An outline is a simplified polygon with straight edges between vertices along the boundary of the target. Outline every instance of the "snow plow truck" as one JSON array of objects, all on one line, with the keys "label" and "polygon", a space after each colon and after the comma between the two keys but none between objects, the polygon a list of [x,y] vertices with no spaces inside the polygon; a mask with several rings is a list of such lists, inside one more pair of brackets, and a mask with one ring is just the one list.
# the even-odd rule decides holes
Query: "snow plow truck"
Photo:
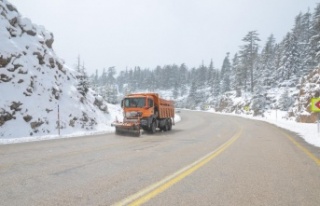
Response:
[{"label": "snow plow truck", "polygon": [[123,110],[123,122],[116,121],[112,123],[112,126],[115,126],[115,130],[116,134],[127,134],[139,137],[141,133],[141,129],[152,134],[155,133],[158,127],[161,131],[168,131],[172,129],[172,125],[174,125],[174,102],[169,100],[161,99],[157,93],[138,93],[136,94],[130,94],[124,97],[124,98],[121,102],[121,106]]}]

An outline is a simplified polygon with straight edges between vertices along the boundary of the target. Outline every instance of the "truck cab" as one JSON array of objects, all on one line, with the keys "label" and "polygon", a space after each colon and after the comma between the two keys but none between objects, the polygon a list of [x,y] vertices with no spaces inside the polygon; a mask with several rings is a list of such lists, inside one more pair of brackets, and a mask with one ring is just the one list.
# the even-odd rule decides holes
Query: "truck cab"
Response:
[{"label": "truck cab", "polygon": [[152,126],[156,127],[158,125],[152,125],[152,122],[156,122],[154,123],[157,124],[157,113],[155,109],[154,98],[151,96],[147,96],[141,95],[143,96],[134,95],[136,96],[129,96],[124,98],[121,105],[123,109],[124,119],[125,122],[130,120],[139,119],[140,121],[140,125],[142,129],[147,131],[156,130]]},{"label": "truck cab", "polygon": [[153,96],[137,96],[133,97],[127,97],[123,99],[121,105],[124,111],[125,115],[125,117],[130,117],[129,113],[132,112],[138,112],[139,116],[142,117],[148,117],[154,114],[154,99],[151,97]]}]

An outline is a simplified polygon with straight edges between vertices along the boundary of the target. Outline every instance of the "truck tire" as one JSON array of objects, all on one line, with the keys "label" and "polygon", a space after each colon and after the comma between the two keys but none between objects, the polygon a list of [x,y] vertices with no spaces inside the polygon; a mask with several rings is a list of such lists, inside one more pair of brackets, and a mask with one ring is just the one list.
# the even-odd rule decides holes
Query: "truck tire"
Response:
[{"label": "truck tire", "polygon": [[150,133],[153,134],[156,132],[156,123],[157,122],[153,121],[150,126]]},{"label": "truck tire", "polygon": [[162,131],[166,131],[165,132],[169,130],[169,121],[167,120],[166,119],[165,124],[162,129],[164,130]]},{"label": "truck tire", "polygon": [[172,120],[170,118],[168,121],[168,129],[169,131],[172,130]]},{"label": "truck tire", "polygon": [[149,128],[146,126],[144,126],[140,127],[144,130],[142,131],[149,131]]}]

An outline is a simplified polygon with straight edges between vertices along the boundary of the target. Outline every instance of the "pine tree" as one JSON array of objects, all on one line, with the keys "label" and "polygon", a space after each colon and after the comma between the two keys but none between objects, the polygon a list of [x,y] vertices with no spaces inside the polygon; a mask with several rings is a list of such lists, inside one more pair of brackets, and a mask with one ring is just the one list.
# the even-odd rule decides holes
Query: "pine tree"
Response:
[{"label": "pine tree", "polygon": [[179,68],[178,77],[178,84],[180,88],[180,96],[183,96],[187,94],[188,75],[188,70],[185,64],[181,64]]},{"label": "pine tree", "polygon": [[107,84],[107,74],[105,68],[103,68],[103,71],[101,75],[99,80],[100,84],[100,86],[103,86]]},{"label": "pine tree", "polygon": [[[174,88],[177,81],[178,78],[179,80],[179,66],[175,64],[173,64],[170,69],[170,71],[168,79],[169,88]],[[177,86],[177,89],[179,89],[179,83]]]},{"label": "pine tree", "polygon": [[163,72],[161,66],[157,66],[154,71],[155,84],[155,88],[159,89],[162,88],[163,85],[162,80],[163,82],[162,74]]},{"label": "pine tree", "polygon": [[231,66],[229,58],[229,54],[228,52],[223,62],[223,64],[221,70],[221,77],[222,81],[221,88],[221,92],[223,93],[227,92],[231,90],[230,81],[231,70]]},{"label": "pine tree", "polygon": [[230,55],[229,51],[226,55],[226,57],[224,59],[221,70],[220,75],[221,79],[223,79],[225,75],[225,73],[231,70],[231,66],[229,58],[229,53]]},{"label": "pine tree", "polygon": [[194,99],[195,100],[197,96],[197,89],[198,91],[197,84],[194,82],[196,81],[192,82],[189,93],[189,96],[187,97]]},{"label": "pine tree", "polygon": [[254,115],[259,115],[263,114],[263,113],[265,106],[266,99],[264,94],[265,92],[263,87],[259,85],[256,88],[252,98],[251,107],[251,108],[254,112]]},{"label": "pine tree", "polygon": [[189,108],[194,109],[196,106],[198,101],[197,96],[198,98],[197,91],[198,93],[197,89],[198,91],[197,85],[195,81],[193,81],[191,85],[188,97],[187,102]]},{"label": "pine tree", "polygon": [[156,79],[153,71],[150,75],[150,80],[148,85],[150,85],[150,87],[151,91],[155,91],[157,89],[156,84]]},{"label": "pine tree", "polygon": [[99,85],[99,76],[97,68],[95,73],[93,82],[95,90]]},{"label": "pine tree", "polygon": [[281,95],[279,99],[279,104],[278,102],[279,109],[283,110],[284,111],[288,111],[288,109],[292,106],[293,102],[292,96],[291,98],[289,94],[288,87]]},{"label": "pine tree", "polygon": [[300,77],[304,74],[309,71],[308,61],[309,45],[309,40],[311,36],[311,27],[310,22],[311,14],[308,12],[305,14],[300,13],[300,14],[296,16],[295,21],[294,28],[293,26],[292,33],[294,38],[297,43],[295,50],[299,59],[299,65],[297,65],[298,71],[295,73]]},{"label": "pine tree", "polygon": [[211,90],[213,90],[213,94],[214,98],[218,98],[218,97],[220,94],[220,78],[218,72],[215,77],[213,85],[213,89]]},{"label": "pine tree", "polygon": [[88,75],[86,73],[84,64],[84,62],[82,66],[80,63],[80,56],[78,56],[78,62],[76,70],[77,70],[77,76],[76,76],[78,80],[77,89],[83,96],[84,98],[89,90],[89,85],[90,87]]},{"label": "pine tree", "polygon": [[284,39],[281,45],[283,51],[283,55],[281,59],[281,65],[279,69],[278,68],[278,73],[281,78],[280,81],[287,80],[291,79],[289,78],[294,78],[296,81],[296,75],[301,66],[300,57],[298,51],[298,44],[297,39],[293,34],[289,32]]},{"label": "pine tree", "polygon": [[185,85],[181,85],[180,90],[180,95],[181,97],[187,94],[187,86]]},{"label": "pine tree", "polygon": [[206,85],[208,70],[208,69],[203,63],[199,68],[195,70],[195,80],[198,88],[204,88]]},{"label": "pine tree", "polygon": [[[246,44],[241,47],[242,49],[240,52],[242,60],[242,63],[245,69],[249,68],[250,76],[250,89],[251,93],[253,93],[254,87],[254,81],[253,77],[254,69],[257,60],[258,54],[258,46],[257,41],[260,41],[257,31],[251,31],[242,39]],[[245,76],[245,80],[247,80],[247,73]]]},{"label": "pine tree", "polygon": [[311,71],[314,67],[314,66],[310,60],[309,56],[311,52],[310,51],[311,47],[310,45],[310,41],[312,33],[311,26],[311,14],[309,11],[302,16],[302,21],[301,26],[302,24],[302,28],[301,30],[303,31],[302,36],[302,42],[300,45],[302,64],[303,74],[306,74]]},{"label": "pine tree", "polygon": [[176,82],[174,87],[172,93],[174,99],[177,99],[178,95],[179,97],[179,92],[178,83]]},{"label": "pine tree", "polygon": [[241,85],[242,87],[241,80],[240,62],[237,52],[232,60],[232,70],[233,72],[231,74],[232,78],[231,82],[231,88],[236,91],[236,97],[240,97],[241,95]]},{"label": "pine tree", "polygon": [[115,67],[109,67],[108,70],[106,79],[106,83],[111,85],[115,84],[116,80],[114,76],[116,74],[115,69]]},{"label": "pine tree", "polygon": [[93,89],[94,91],[98,92],[98,70],[96,70],[95,74],[91,74],[89,78],[89,87]]},{"label": "pine tree", "polygon": [[257,84],[261,86],[263,86],[270,87],[273,81],[274,81],[272,75],[276,70],[276,45],[274,37],[272,33],[268,38],[266,43],[263,49],[262,50],[259,60],[259,70],[256,74]]},{"label": "pine tree", "polygon": [[312,16],[311,27],[311,35],[309,43],[310,43],[309,47],[309,51],[308,66],[312,69],[313,69],[319,64],[320,60],[320,45],[319,47],[320,41],[320,5],[319,3],[316,7],[314,12]]},{"label": "pine tree", "polygon": [[121,71],[119,75],[116,79],[116,82],[118,86],[119,90],[119,92],[123,92],[123,87],[126,82],[126,73],[125,71]]},{"label": "pine tree", "polygon": [[212,59],[211,59],[208,69],[208,73],[206,83],[207,81],[207,87],[212,87],[213,83],[214,75],[214,68]]}]

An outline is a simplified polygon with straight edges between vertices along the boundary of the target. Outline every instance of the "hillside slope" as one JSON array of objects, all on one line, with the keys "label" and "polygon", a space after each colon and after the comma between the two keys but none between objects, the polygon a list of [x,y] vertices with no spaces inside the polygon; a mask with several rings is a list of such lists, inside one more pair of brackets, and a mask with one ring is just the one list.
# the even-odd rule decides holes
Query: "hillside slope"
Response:
[{"label": "hillside slope", "polygon": [[[58,125],[60,125],[61,132],[65,134],[81,130],[93,130],[97,127],[98,122],[103,124],[111,119],[107,106],[100,97],[90,90],[85,96],[79,92],[79,83],[76,72],[65,65],[63,60],[56,55],[52,47],[54,40],[53,34],[45,29],[44,27],[33,24],[29,19],[21,16],[16,8],[6,0],[0,0],[0,92],[1,96],[0,101],[0,138],[9,138],[31,136],[37,136],[58,133]],[[60,109],[59,117],[61,122],[58,122],[58,105]]]}]

